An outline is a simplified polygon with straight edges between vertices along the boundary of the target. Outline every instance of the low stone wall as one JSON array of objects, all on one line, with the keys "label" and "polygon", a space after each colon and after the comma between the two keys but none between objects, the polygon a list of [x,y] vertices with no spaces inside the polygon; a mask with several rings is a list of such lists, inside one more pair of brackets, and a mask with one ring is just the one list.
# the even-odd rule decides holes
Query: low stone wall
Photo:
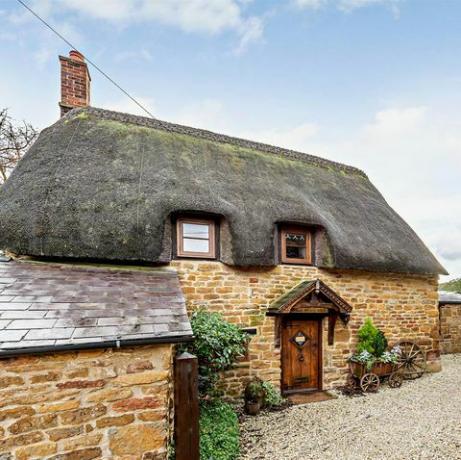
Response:
[{"label": "low stone wall", "polygon": [[443,304],[439,306],[440,324],[441,352],[445,354],[452,353],[461,353],[461,304]]},{"label": "low stone wall", "polygon": [[377,273],[347,270],[327,270],[308,266],[284,265],[268,268],[247,268],[229,267],[219,262],[199,261],[174,261],[171,265],[177,270],[189,310],[202,307],[208,310],[221,312],[227,320],[243,327],[256,328],[257,333],[252,337],[249,347],[249,361],[241,363],[234,369],[226,373],[223,386],[228,395],[236,397],[241,396],[243,384],[252,376],[256,375],[280,386],[281,370],[280,354],[273,317],[266,317],[266,311],[270,302],[302,281],[320,279],[330,287],[353,307],[350,322],[346,327],[338,320],[336,325],[334,346],[327,345],[327,324],[324,320],[323,383],[326,389],[344,384],[348,370],[347,357],[354,351],[357,338],[357,332],[366,317],[371,317],[377,327],[384,331],[391,344],[400,339],[415,340],[427,353],[430,371],[440,370],[440,361],[438,311],[438,277],[398,274]]},{"label": "low stone wall", "polygon": [[172,345],[157,345],[117,350],[97,350],[19,357],[0,360],[0,460],[25,460],[31,458],[62,460],[118,459],[122,460],[149,459],[165,459],[170,429],[169,411],[172,391],[171,375]]}]

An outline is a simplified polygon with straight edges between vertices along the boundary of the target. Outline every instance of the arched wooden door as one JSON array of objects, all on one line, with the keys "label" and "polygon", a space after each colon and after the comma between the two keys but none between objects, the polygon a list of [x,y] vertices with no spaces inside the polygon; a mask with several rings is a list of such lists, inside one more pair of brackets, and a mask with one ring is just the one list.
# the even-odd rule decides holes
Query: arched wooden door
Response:
[{"label": "arched wooden door", "polygon": [[306,317],[302,318],[294,316],[290,316],[283,319],[281,335],[282,341],[282,389],[283,393],[289,393],[322,390],[322,323],[321,318],[311,317]]}]

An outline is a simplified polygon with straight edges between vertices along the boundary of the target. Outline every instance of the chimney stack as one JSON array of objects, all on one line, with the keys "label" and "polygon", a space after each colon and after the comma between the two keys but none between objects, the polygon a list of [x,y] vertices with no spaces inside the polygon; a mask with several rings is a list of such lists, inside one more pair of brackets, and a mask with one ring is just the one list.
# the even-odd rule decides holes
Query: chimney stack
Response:
[{"label": "chimney stack", "polygon": [[61,100],[59,104],[61,111],[61,117],[73,108],[80,107],[87,107],[90,103],[90,84],[91,78],[83,55],[74,49],[69,52],[69,57],[59,56],[61,67]]}]

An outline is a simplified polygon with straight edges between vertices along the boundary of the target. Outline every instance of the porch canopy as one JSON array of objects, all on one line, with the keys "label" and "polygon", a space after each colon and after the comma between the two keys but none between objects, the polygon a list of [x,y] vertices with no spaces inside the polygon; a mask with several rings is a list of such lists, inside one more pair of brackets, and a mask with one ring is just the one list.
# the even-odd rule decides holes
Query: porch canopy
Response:
[{"label": "porch canopy", "polygon": [[269,316],[276,316],[281,317],[295,314],[300,315],[323,315],[328,317],[328,343],[331,345],[334,341],[334,329],[338,315],[344,324],[348,323],[352,309],[352,306],[348,303],[324,283],[320,279],[309,281],[303,281],[271,303],[266,314]]}]

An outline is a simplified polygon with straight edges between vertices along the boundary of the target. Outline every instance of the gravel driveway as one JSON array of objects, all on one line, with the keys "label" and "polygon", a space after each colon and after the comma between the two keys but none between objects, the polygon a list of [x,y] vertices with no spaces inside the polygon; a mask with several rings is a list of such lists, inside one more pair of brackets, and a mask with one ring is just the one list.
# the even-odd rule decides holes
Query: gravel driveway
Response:
[{"label": "gravel driveway", "polygon": [[405,381],[400,389],[390,389],[384,384],[378,393],[365,396],[348,397],[342,396],[334,400],[293,407],[287,410],[246,418],[242,425],[242,459],[286,460],[329,459],[347,460],[376,459],[402,460],[407,459],[461,459],[461,354],[443,356],[443,371],[436,374],[428,374],[415,381]]}]

